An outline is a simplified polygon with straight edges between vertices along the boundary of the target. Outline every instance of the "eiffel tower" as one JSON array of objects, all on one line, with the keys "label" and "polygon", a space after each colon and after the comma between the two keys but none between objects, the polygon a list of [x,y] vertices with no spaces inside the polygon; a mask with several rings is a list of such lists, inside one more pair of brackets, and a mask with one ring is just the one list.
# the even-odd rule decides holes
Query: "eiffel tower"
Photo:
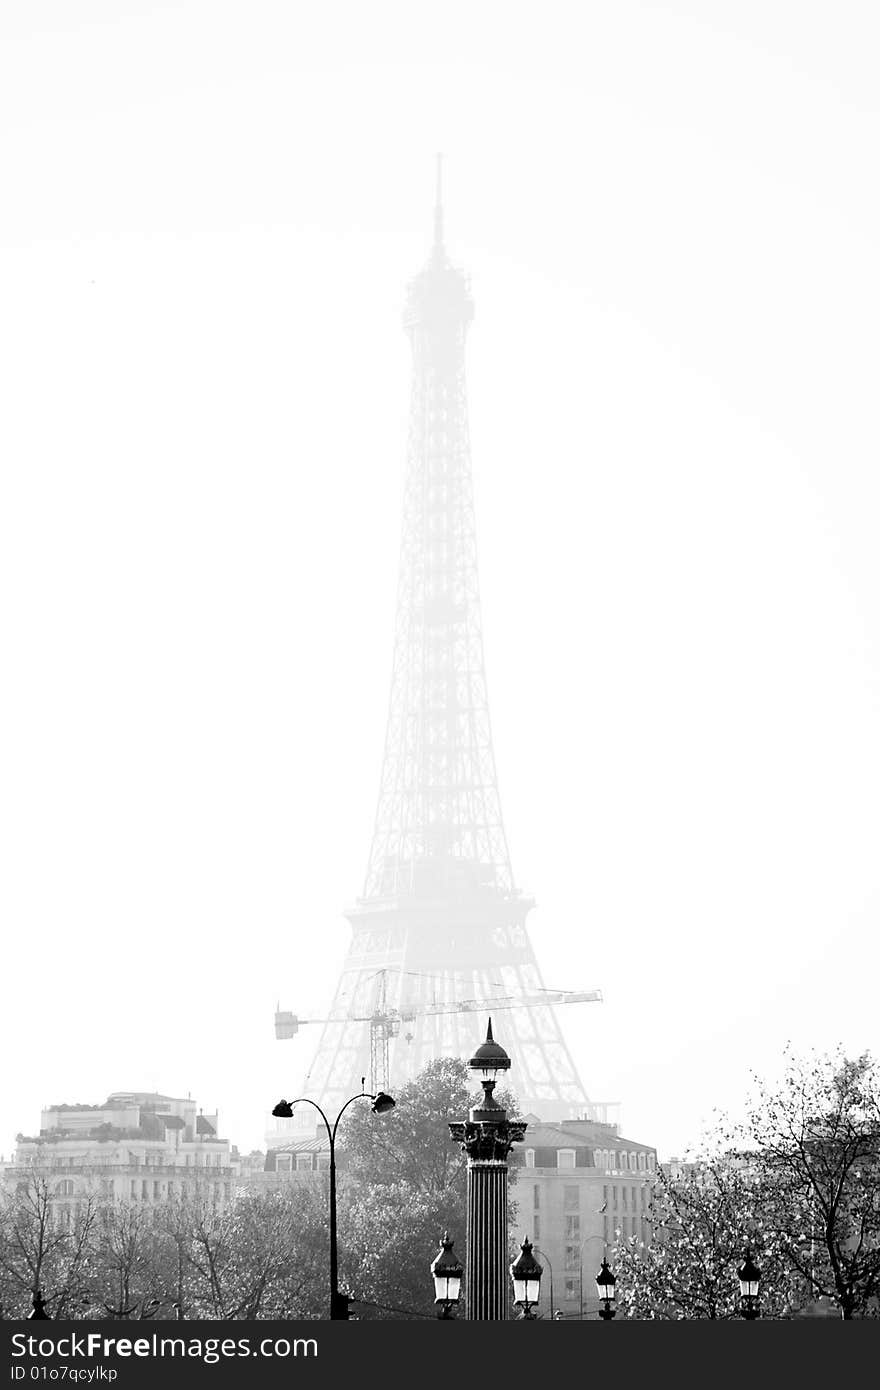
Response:
[{"label": "eiffel tower", "polygon": [[[413,375],[391,692],[378,804],[363,894],[346,915],[353,932],[336,994],[301,1094],[312,1096],[333,1114],[366,1076],[392,1091],[436,1056],[470,1056],[485,1034],[487,1012],[500,1008],[495,1025],[514,1064],[510,1080],[523,1108],[549,1120],[581,1116],[591,1108],[545,990],[525,926],[533,901],[516,890],[503,823],[492,742],[483,649],[466,399],[465,344],[474,309],[468,278],[446,255],[439,157],[433,247],[427,264],[409,285],[403,322],[412,347]],[[292,1015],[277,1015],[291,1022],[286,1037],[298,1028]]]}]

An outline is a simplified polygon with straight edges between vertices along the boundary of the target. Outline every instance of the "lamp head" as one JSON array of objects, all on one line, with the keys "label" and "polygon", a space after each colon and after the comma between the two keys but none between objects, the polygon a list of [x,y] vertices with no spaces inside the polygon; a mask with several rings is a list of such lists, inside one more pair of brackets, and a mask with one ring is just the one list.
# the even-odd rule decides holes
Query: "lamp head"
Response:
[{"label": "lamp head", "polygon": [[462,1265],[453,1252],[453,1243],[446,1232],[441,1242],[441,1247],[430,1267],[435,1286],[435,1304],[455,1304],[459,1301],[464,1270]]},{"label": "lamp head", "polygon": [[479,1073],[484,1085],[489,1081],[493,1086],[501,1073],[511,1068],[511,1059],[504,1049],[493,1038],[491,1017],[488,1022],[487,1035],[485,1042],[480,1045],[468,1064],[469,1068]]},{"label": "lamp head", "polygon": [[537,1304],[539,1298],[542,1267],[533,1255],[531,1242],[526,1237],[521,1246],[521,1255],[510,1265],[510,1272],[514,1287],[514,1300],[517,1305],[527,1309]]},{"label": "lamp head", "polygon": [[484,1092],[484,1096],[480,1107],[471,1110],[471,1119],[488,1121],[503,1118],[504,1112],[492,1096],[498,1077],[511,1067],[511,1060],[508,1054],[493,1038],[491,1017],[488,1022],[487,1036],[485,1042],[480,1045],[468,1064],[469,1068],[479,1075]]},{"label": "lamp head", "polygon": [[371,1108],[373,1113],[380,1114],[386,1113],[395,1107],[396,1101],[387,1093],[381,1091],[375,1096]]},{"label": "lamp head", "polygon": [[610,1302],[614,1300],[616,1279],[605,1258],[603,1258],[601,1267],[596,1277],[597,1292],[600,1299]]},{"label": "lamp head", "polygon": [[291,1103],[282,1099],[273,1109],[271,1113],[275,1117],[289,1119],[293,1117],[293,1109]]},{"label": "lamp head", "polygon": [[747,1247],[744,1261],[737,1272],[740,1288],[740,1293],[743,1298],[756,1299],[758,1295],[761,1273],[752,1257],[750,1247]]}]

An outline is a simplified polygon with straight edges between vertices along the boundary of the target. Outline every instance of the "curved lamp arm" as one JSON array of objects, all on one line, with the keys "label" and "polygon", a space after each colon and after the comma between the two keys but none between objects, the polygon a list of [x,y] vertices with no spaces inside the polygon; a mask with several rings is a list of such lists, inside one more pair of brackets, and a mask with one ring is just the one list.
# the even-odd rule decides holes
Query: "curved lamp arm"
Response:
[{"label": "curved lamp arm", "polygon": [[333,1136],[327,1116],[321,1107],[314,1101],[309,1098],[301,1097],[286,1103],[292,1108],[297,1104],[307,1103],[317,1110],[325,1126],[332,1148],[333,1142]]},{"label": "curved lamp arm", "polygon": [[341,1118],[348,1106],[358,1099],[363,1098],[368,1098],[374,1101],[378,1098],[362,1089],[362,1091],[353,1096],[343,1105],[338,1114],[334,1123],[331,1138],[331,1144],[335,1143],[336,1132]]},{"label": "curved lamp arm", "polygon": [[297,1098],[286,1103],[292,1110],[295,1105],[304,1103],[312,1106],[319,1114],[325,1126],[332,1155],[335,1149],[335,1140],[340,1120],[348,1106],[358,1099],[368,1098],[375,1102],[379,1097],[363,1090],[348,1099],[338,1113],[332,1127],[326,1114],[319,1104],[310,1098],[306,1097]]}]

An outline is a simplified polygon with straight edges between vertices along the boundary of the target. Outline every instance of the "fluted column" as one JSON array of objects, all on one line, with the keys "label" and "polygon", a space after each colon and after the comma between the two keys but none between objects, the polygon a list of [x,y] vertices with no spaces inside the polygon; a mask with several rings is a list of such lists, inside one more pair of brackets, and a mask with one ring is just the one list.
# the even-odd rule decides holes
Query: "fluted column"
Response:
[{"label": "fluted column", "polygon": [[465,1307],[467,1320],[504,1320],[508,1318],[510,1292],[508,1272],[508,1155],[512,1144],[523,1139],[527,1126],[525,1122],[508,1121],[504,1110],[496,1106],[490,1109],[473,1109],[469,1121],[449,1124],[452,1138],[461,1144],[467,1155],[467,1219],[465,1285]]}]

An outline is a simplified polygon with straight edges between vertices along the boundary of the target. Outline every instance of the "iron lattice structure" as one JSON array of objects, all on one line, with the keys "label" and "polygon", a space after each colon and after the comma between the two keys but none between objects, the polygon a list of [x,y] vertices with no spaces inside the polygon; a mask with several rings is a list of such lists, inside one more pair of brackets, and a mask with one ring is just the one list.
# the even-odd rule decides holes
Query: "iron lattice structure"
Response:
[{"label": "iron lattice structure", "polygon": [[[374,1086],[397,1087],[436,1056],[469,1056],[480,1041],[493,998],[535,998],[544,988],[524,923],[534,902],[516,891],[502,817],[491,732],[483,649],[465,376],[465,344],[474,309],[468,279],[449,259],[445,249],[438,169],[434,245],[428,263],[408,287],[404,323],[412,345],[413,379],[391,694],[378,805],[363,895],[348,915],[353,934],[332,1007],[303,1089],[333,1109],[369,1074]],[[549,1119],[572,1117],[590,1107],[551,1005],[525,1003],[499,1014],[498,1025],[513,1062],[512,1083],[523,1107]],[[483,1000],[487,1009],[457,1006]]]}]

